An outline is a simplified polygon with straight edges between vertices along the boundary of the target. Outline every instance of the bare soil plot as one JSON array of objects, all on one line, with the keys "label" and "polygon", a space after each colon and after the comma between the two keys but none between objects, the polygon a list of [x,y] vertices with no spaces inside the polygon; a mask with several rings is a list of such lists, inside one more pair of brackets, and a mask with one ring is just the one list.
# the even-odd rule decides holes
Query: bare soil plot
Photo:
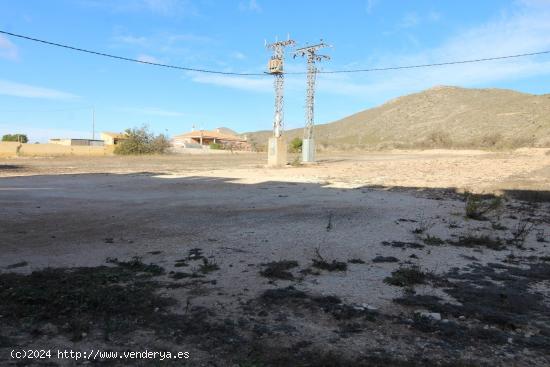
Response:
[{"label": "bare soil plot", "polygon": [[[83,159],[15,159],[0,162],[0,297],[0,357],[8,356],[11,347],[56,347],[190,351],[190,365],[245,366],[548,366],[550,335],[550,205],[548,201],[550,156],[543,150],[527,150],[511,153],[455,152],[401,152],[323,157],[317,166],[265,169],[262,155],[248,154],[220,157],[189,156]],[[492,207],[493,196],[461,194],[464,189],[480,192],[500,191],[525,200],[507,197]],[[136,361],[111,361],[111,365],[136,365]],[[467,206],[481,214],[468,217]]]}]

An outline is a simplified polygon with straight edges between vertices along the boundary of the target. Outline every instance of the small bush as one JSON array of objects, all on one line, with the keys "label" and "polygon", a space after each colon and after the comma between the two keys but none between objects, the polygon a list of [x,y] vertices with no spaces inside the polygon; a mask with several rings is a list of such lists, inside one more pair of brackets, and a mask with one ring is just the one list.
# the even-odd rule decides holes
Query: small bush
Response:
[{"label": "small bush", "polygon": [[448,241],[452,245],[463,247],[484,247],[495,250],[504,250],[505,246],[502,241],[498,238],[494,239],[486,235],[480,235],[468,234],[464,236],[460,236],[457,241]]},{"label": "small bush", "polygon": [[400,260],[395,257],[391,256],[377,256],[371,260],[374,263],[394,263],[399,261]]},{"label": "small bush", "polygon": [[502,207],[502,200],[500,197],[496,197],[491,200],[483,200],[477,195],[471,194],[467,194],[466,201],[465,210],[465,214],[467,218],[478,220],[486,220],[485,215],[486,215],[499,209]]},{"label": "small bush", "polygon": [[335,271],[347,271],[347,264],[344,262],[333,260],[330,262],[321,256],[319,248],[315,250],[316,258],[312,260],[312,266],[318,269],[330,271],[330,272]]},{"label": "small bush", "polygon": [[298,153],[302,151],[302,146],[303,142],[301,138],[296,137],[290,142],[290,146],[289,149],[291,153]]},{"label": "small bush", "polygon": [[536,238],[537,242],[546,242],[546,239],[544,229],[536,229]]},{"label": "small bush", "polygon": [[218,143],[211,143],[210,145],[209,143],[209,148],[215,150],[222,150],[224,148],[222,144]]},{"label": "small bush", "polygon": [[438,246],[443,244],[446,242],[440,238],[436,236],[433,236],[428,234],[423,240],[426,245],[434,246]]},{"label": "small bush", "polygon": [[215,271],[220,269],[217,263],[213,260],[208,260],[207,258],[203,258],[203,265],[202,263],[199,267],[199,271],[205,274]]},{"label": "small bush", "polygon": [[261,275],[268,278],[275,279],[291,280],[295,278],[289,270],[299,266],[298,262],[291,260],[280,260],[282,261],[272,262],[265,264],[266,268],[260,272]]},{"label": "small bush", "polygon": [[425,283],[427,276],[420,268],[420,267],[415,265],[415,266],[406,267],[402,267],[392,272],[390,277],[385,278],[384,282],[391,285],[403,287],[410,287],[419,284]]},{"label": "small bush", "polygon": [[507,227],[500,223],[496,221],[492,221],[494,222],[491,222],[491,226],[493,230],[504,230],[508,229]]},{"label": "small bush", "polygon": [[149,131],[147,127],[144,126],[140,128],[134,128],[126,130],[127,139],[123,141],[115,147],[114,153],[121,155],[132,155],[155,154],[163,154],[167,152],[170,146],[168,139],[165,135],[161,134],[157,135]]},{"label": "small bush", "polygon": [[15,142],[26,143],[28,142],[28,138],[27,135],[23,134],[7,134],[2,136],[2,141],[11,142]]},{"label": "small bush", "polygon": [[520,219],[516,224],[514,228],[511,230],[511,234],[512,238],[510,239],[511,243],[520,248],[522,247],[526,239],[529,234],[533,229],[533,224],[528,221],[529,220],[524,219]]},{"label": "small bush", "polygon": [[137,256],[133,256],[131,260],[127,261],[120,261],[116,258],[107,258],[106,261],[107,263],[114,264],[124,269],[130,270],[137,273],[149,274],[153,276],[161,275],[165,272],[163,268],[155,264],[145,264],[141,261],[141,257]]},{"label": "small bush", "polygon": [[425,233],[432,227],[433,227],[434,223],[429,220],[429,219],[425,217],[423,212],[419,212],[417,216],[417,220],[416,221],[417,225],[412,229],[412,233],[416,235],[419,235]]},{"label": "small bush", "polygon": [[325,260],[318,259],[314,259],[312,260],[313,264],[313,267],[323,270],[326,270],[331,272],[334,271],[346,271],[347,269],[347,263],[338,261],[334,260],[333,259],[331,263]]},{"label": "small bush", "polygon": [[186,278],[201,278],[205,276],[200,275],[195,272],[191,273],[183,272],[171,272],[171,273],[170,277],[175,280],[178,280]]}]

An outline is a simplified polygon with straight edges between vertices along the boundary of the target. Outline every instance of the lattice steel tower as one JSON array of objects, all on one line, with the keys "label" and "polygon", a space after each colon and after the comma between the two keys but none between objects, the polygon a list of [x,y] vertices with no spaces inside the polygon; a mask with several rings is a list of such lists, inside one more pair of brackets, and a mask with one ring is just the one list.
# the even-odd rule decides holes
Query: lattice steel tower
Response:
[{"label": "lattice steel tower", "polygon": [[286,149],[286,143],[284,137],[282,136],[284,128],[283,98],[284,94],[284,48],[288,46],[294,46],[296,42],[289,38],[285,41],[278,41],[268,45],[266,41],[266,47],[273,50],[273,55],[270,60],[268,66],[268,73],[274,75],[275,103],[275,109],[273,125],[273,137],[268,140],[268,166],[283,166],[287,164]]},{"label": "lattice steel tower", "polygon": [[283,108],[284,86],[284,48],[288,46],[294,46],[296,41],[289,39],[285,41],[277,41],[274,43],[266,44],[266,47],[273,50],[273,55],[270,60],[268,66],[268,73],[274,75],[275,103],[275,110],[273,128],[274,136],[279,137],[282,135],[284,127]]},{"label": "lattice steel tower", "polygon": [[330,57],[325,55],[319,55],[316,53],[319,49],[332,46],[325,44],[321,39],[321,43],[314,45],[301,48],[296,50],[293,56],[307,56],[307,82],[306,105],[306,121],[302,146],[302,162],[315,162],[314,126],[314,110],[315,88],[317,69],[315,63],[324,59],[330,59]]}]

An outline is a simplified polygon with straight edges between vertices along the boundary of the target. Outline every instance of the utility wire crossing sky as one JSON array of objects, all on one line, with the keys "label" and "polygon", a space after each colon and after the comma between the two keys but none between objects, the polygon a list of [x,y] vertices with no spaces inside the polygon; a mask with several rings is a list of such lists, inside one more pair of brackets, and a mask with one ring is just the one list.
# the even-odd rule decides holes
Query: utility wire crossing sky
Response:
[{"label": "utility wire crossing sky", "polygon": [[[39,39],[23,35],[0,30],[0,33],[19,38],[58,47],[105,57],[155,66],[194,72],[215,74],[243,76],[270,76],[270,74],[264,73],[227,72],[215,70],[202,69],[171,65],[124,57],[67,45]],[[449,61],[445,62],[415,65],[395,66],[359,69],[321,71],[320,69],[315,73],[320,74],[355,73],[362,72],[386,71],[395,70],[421,68],[474,63],[523,57],[547,54],[550,54],[550,50],[519,54],[471,59],[467,60]],[[285,70],[284,74],[295,75],[304,75],[308,72],[286,72]]]}]

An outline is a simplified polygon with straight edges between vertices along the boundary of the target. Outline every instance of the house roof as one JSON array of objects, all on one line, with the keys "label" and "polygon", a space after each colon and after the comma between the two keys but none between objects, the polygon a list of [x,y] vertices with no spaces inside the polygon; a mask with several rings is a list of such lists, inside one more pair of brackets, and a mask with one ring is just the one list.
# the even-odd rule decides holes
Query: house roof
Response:
[{"label": "house roof", "polygon": [[228,141],[247,141],[238,136],[217,132],[219,131],[201,130],[197,130],[186,133],[180,135],[174,136],[174,139],[183,138],[194,138],[198,139],[202,138],[211,139],[216,139]]}]

